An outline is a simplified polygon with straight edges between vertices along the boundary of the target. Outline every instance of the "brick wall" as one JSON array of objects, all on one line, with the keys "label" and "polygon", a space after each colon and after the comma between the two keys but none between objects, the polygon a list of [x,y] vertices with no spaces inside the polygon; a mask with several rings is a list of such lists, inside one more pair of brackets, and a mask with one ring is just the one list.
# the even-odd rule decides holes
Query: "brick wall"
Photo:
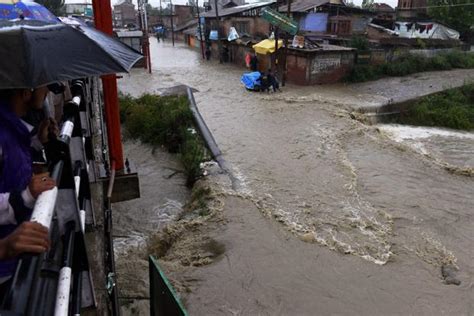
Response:
[{"label": "brick wall", "polygon": [[308,77],[309,77],[308,84],[320,84],[335,83],[341,81],[354,65],[354,51],[342,51],[340,52],[323,52],[314,56],[310,62],[309,72]]},{"label": "brick wall", "polygon": [[340,82],[352,67],[354,63],[354,52],[350,51],[338,51],[334,52],[328,51],[323,52],[303,53],[298,53],[294,52],[287,57],[287,77],[289,82],[301,85],[326,84]]},{"label": "brick wall", "polygon": [[300,56],[292,54],[287,55],[287,79],[289,82],[301,85],[308,85],[308,64],[309,64],[307,56]]},{"label": "brick wall", "polygon": [[368,27],[367,28],[367,37],[372,40],[379,40],[383,38],[392,38],[393,36],[386,32],[380,30],[370,26]]}]

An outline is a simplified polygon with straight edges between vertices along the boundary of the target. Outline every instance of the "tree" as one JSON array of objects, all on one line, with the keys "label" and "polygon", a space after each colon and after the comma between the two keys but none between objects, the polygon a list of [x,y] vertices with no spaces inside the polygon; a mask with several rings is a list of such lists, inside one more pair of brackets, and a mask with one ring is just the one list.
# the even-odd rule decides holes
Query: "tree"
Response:
[{"label": "tree", "polygon": [[[470,29],[474,24],[474,5],[472,5],[472,0],[429,0],[428,4],[429,8],[428,13],[434,19],[446,24],[451,27],[455,29],[461,33],[461,37],[464,38],[470,33]],[[470,4],[464,6],[461,4]]]},{"label": "tree", "polygon": [[160,16],[160,9],[152,6],[150,4],[146,4],[146,8],[148,16]]},{"label": "tree", "polygon": [[54,14],[58,16],[64,14],[64,6],[65,0],[36,0],[36,2],[44,6]]},{"label": "tree", "polygon": [[374,0],[363,0],[362,3],[361,7],[364,9],[369,10],[374,10],[374,6],[375,4]]}]

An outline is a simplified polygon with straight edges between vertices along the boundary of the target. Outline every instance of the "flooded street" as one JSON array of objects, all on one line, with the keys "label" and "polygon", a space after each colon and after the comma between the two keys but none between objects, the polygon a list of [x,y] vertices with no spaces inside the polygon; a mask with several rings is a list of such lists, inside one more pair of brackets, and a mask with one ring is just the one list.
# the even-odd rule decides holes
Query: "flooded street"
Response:
[{"label": "flooded street", "polygon": [[[202,61],[198,52],[178,45],[174,48],[168,43],[158,43],[151,38],[153,75],[137,69],[118,82],[121,91],[135,95],[185,83],[198,90],[194,95],[201,113],[240,184],[238,191],[232,190],[229,182],[221,177],[207,179],[223,200],[222,215],[227,223],[207,234],[225,246],[226,252],[220,259],[207,266],[186,269],[181,272],[183,280],[188,280],[189,293],[182,293],[190,315],[303,315],[326,314],[473,314],[474,236],[474,134],[440,129],[390,125],[369,126],[351,118],[351,108],[369,107],[388,98],[340,85],[304,87],[289,85],[283,88],[283,93],[269,94],[245,91],[239,80],[244,68]],[[180,168],[169,158],[162,158],[160,153],[154,155],[143,145],[126,142],[126,151],[139,170],[143,197],[139,200],[119,204],[115,213],[115,234],[126,236],[115,240],[117,251],[128,257],[129,245],[140,248],[148,236],[174,218],[190,194],[184,189],[177,191],[183,180],[178,176],[168,192],[157,193],[157,178],[166,178],[164,165],[174,170]]]}]

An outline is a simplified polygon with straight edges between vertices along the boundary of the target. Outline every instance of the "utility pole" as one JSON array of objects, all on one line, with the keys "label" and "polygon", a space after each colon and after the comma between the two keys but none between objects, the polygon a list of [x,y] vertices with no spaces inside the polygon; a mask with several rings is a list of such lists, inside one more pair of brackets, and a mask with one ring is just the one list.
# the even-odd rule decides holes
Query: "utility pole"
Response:
[{"label": "utility pole", "polygon": [[152,72],[151,65],[150,45],[149,40],[148,26],[147,9],[146,10],[147,2],[143,0],[142,4],[143,24],[144,31],[143,32],[144,37],[143,40],[144,51],[146,55],[146,56],[147,67],[150,74]]},{"label": "utility pole", "polygon": [[196,4],[198,21],[198,27],[199,37],[198,39],[200,43],[200,45],[203,61],[205,58],[205,53],[203,39],[202,28],[200,14],[199,6],[198,1],[200,0],[196,0]]},{"label": "utility pole", "polygon": [[174,48],[175,45],[174,28],[173,13],[173,7],[172,0],[170,0],[171,12],[170,18],[171,20],[172,39],[172,44]]},{"label": "utility pole", "polygon": [[218,12],[218,0],[214,0],[215,8],[216,19],[217,25],[218,45],[218,51],[219,59],[219,63],[223,63],[222,56],[222,47],[220,29],[220,20]]},{"label": "utility pole", "polygon": [[162,3],[162,0],[160,0],[160,22],[162,27],[164,28],[163,19]]},{"label": "utility pole", "polygon": [[[285,36],[284,43],[284,56],[283,67],[282,82],[282,86],[285,86],[286,82],[287,74],[287,66],[288,46],[288,36]],[[291,15],[291,1],[293,0],[287,0],[288,2],[287,15],[289,19]]]}]

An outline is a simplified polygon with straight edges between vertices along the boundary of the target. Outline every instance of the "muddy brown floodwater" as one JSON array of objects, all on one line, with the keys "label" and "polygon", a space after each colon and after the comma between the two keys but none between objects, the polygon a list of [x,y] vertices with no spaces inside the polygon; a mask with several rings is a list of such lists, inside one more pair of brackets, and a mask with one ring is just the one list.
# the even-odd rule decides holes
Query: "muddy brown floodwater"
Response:
[{"label": "muddy brown floodwater", "polygon": [[[246,91],[238,81],[244,69],[234,66],[202,61],[198,53],[180,45],[173,46],[152,41],[153,75],[137,69],[120,81],[120,90],[136,95],[184,83],[198,90],[195,96],[201,113],[241,184],[235,192],[224,176],[211,176],[206,180],[221,201],[220,214],[223,224],[209,226],[205,234],[226,250],[209,265],[168,270],[171,276],[184,282],[188,291],[181,293],[191,315],[292,315],[347,314],[375,315],[388,314],[465,315],[474,313],[473,275],[474,271],[474,181],[473,174],[474,134],[447,130],[391,125],[368,126],[350,117],[351,108],[375,105],[383,97],[366,93],[356,93],[354,89],[340,85],[308,87],[286,86],[283,93],[261,94]],[[161,223],[155,211],[163,208],[163,201],[158,201],[153,192],[158,190],[148,176],[163,167],[150,158],[137,162],[138,168],[146,168],[142,190],[149,192],[136,202],[130,202],[115,215],[117,223],[128,222],[120,232],[146,239],[150,230],[159,230]],[[188,192],[182,194],[170,193],[171,209],[185,203]],[[145,146],[134,144],[133,155],[144,157]],[[126,253],[132,238],[126,237],[118,250]]]}]

